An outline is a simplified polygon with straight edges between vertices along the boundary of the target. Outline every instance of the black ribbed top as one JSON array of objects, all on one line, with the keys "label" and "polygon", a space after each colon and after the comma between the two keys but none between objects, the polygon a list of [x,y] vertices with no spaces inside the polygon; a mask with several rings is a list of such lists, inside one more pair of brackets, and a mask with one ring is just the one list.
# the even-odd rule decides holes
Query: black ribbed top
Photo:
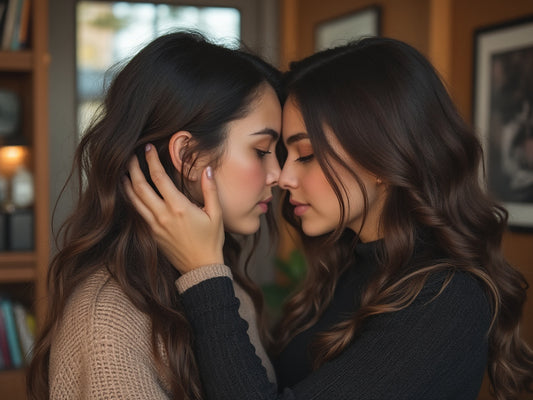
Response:
[{"label": "black ribbed top", "polygon": [[374,250],[375,243],[357,246],[354,267],[347,269],[337,285],[333,300],[316,325],[293,339],[278,361],[280,389],[268,381],[266,373],[246,334],[247,324],[240,318],[231,280],[227,278],[215,278],[204,281],[186,291],[182,296],[182,301],[195,333],[195,351],[207,399],[247,400],[260,399],[345,400],[352,399],[445,399],[464,400],[477,398],[487,361],[487,334],[491,319],[489,303],[479,282],[467,273],[456,272],[447,287],[435,298],[446,276],[445,272],[432,275],[414,302],[401,311],[379,315],[367,319],[356,337],[340,356],[325,364],[315,371],[311,371],[307,348],[314,333],[329,327],[357,308],[361,291],[375,267]]},{"label": "black ribbed top", "polygon": [[357,243],[355,251],[354,262],[341,276],[336,286],[333,299],[316,324],[307,330],[294,337],[275,362],[275,366],[278,379],[279,387],[290,387],[302,380],[312,372],[310,345],[316,333],[328,330],[336,324],[349,318],[360,306],[361,292],[376,268],[376,253],[379,241],[366,243]]}]

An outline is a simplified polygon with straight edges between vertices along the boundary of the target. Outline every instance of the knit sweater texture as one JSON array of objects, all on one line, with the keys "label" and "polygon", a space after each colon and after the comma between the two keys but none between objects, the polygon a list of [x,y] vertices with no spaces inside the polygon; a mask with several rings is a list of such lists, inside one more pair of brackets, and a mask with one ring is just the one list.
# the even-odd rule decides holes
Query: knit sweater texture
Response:
[{"label": "knit sweater texture", "polygon": [[292,341],[278,362],[278,379],[283,385],[279,389],[268,381],[246,333],[246,324],[238,315],[238,303],[230,279],[226,277],[207,279],[185,291],[182,298],[188,319],[192,323],[196,338],[195,352],[208,399],[263,399],[341,400],[346,399],[452,399],[457,400],[476,399],[486,366],[488,348],[487,335],[491,319],[490,306],[484,291],[476,279],[466,273],[457,271],[445,289],[439,294],[447,273],[436,273],[431,276],[414,302],[403,310],[374,316],[366,321],[356,337],[339,356],[313,371],[307,349],[314,332],[326,329],[348,316],[359,307],[359,297],[370,272],[377,262],[369,251],[360,245],[357,250],[358,254],[367,253],[353,266],[359,270],[348,271],[339,284],[331,304],[315,326]]},{"label": "knit sweater texture", "polygon": [[[57,333],[51,347],[49,371],[50,399],[137,399],[166,400],[170,398],[169,385],[155,366],[151,340],[151,324],[148,316],[137,309],[106,270],[102,269],[92,275],[78,287],[69,299]],[[240,315],[248,321],[244,323],[250,326],[249,333],[259,355],[263,357],[262,366],[272,374],[272,367],[259,340],[253,305],[248,295],[236,284],[235,291],[241,299]],[[163,360],[167,357],[163,352]]]}]

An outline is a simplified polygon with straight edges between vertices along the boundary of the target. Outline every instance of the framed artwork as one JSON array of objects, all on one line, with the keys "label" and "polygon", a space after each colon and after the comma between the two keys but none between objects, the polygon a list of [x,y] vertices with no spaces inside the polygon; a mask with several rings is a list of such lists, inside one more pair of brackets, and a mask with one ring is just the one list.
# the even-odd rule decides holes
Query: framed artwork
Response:
[{"label": "framed artwork", "polygon": [[488,190],[503,203],[509,212],[509,228],[523,230],[533,230],[533,16],[496,26],[479,29],[474,34],[474,69],[473,120],[482,142],[484,149]]},{"label": "framed artwork", "polygon": [[381,9],[377,6],[371,6],[346,15],[341,16],[336,18],[324,21],[318,24],[315,30],[315,51],[319,51],[328,48],[345,44],[350,41],[355,40],[364,36],[378,36],[380,33],[380,19]]}]

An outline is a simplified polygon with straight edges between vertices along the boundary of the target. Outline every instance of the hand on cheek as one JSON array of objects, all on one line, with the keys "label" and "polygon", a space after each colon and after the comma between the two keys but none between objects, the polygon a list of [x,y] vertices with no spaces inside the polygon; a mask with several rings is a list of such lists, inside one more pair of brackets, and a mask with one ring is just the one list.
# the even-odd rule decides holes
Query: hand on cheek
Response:
[{"label": "hand on cheek", "polygon": [[126,192],[135,208],[152,229],[158,245],[176,269],[183,273],[207,264],[223,264],[222,248],[224,243],[224,233],[221,208],[212,169],[208,166],[202,173],[201,184],[204,201],[204,207],[200,208],[188,200],[176,187],[162,166],[153,146],[147,145],[146,158],[150,172],[150,177],[161,194],[162,198],[158,196],[146,180],[135,157],[130,161],[129,172],[131,181],[126,178],[124,183]]}]

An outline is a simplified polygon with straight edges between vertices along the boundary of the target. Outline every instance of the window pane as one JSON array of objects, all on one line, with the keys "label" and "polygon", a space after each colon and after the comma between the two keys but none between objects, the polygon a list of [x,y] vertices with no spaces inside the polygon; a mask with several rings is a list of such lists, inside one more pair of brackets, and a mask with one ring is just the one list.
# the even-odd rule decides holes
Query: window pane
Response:
[{"label": "window pane", "polygon": [[101,102],[105,85],[112,78],[106,75],[106,71],[115,64],[132,56],[150,41],[160,35],[180,28],[195,29],[203,33],[221,45],[238,48],[240,39],[240,13],[236,8],[222,7],[209,7],[179,6],[164,4],[118,2],[81,1],[77,3],[77,52],[76,56],[78,103],[78,127],[80,134],[84,131]]}]

